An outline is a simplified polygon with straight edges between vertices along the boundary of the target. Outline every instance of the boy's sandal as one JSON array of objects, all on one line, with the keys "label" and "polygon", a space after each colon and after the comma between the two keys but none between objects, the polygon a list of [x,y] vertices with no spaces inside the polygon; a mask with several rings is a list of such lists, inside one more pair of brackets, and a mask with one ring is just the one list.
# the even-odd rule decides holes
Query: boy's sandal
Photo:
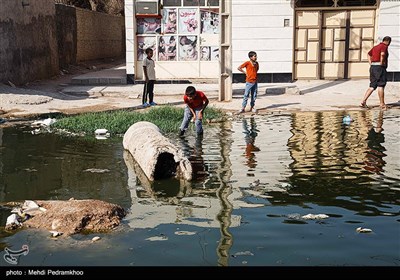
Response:
[{"label": "boy's sandal", "polygon": [[383,110],[387,110],[388,109],[387,105],[384,105],[379,107],[381,108],[379,109]]},{"label": "boy's sandal", "polygon": [[365,104],[367,103],[361,103],[360,106],[362,108],[368,108],[366,109],[370,108]]}]

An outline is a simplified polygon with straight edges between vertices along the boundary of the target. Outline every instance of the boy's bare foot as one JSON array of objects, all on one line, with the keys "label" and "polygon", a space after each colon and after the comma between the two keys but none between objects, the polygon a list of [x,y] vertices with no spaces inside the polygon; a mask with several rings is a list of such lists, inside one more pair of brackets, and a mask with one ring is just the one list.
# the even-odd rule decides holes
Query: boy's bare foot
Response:
[{"label": "boy's bare foot", "polygon": [[366,102],[362,102],[360,105],[361,108],[364,108],[368,109],[369,108],[366,104]]}]

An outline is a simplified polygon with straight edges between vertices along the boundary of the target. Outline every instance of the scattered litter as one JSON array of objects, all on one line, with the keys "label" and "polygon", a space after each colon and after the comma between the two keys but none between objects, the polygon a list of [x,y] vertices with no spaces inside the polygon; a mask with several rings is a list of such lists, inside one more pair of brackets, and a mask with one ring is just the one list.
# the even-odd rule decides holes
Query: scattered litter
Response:
[{"label": "scattered litter", "polygon": [[12,229],[19,226],[20,224],[19,220],[18,222],[18,217],[20,217],[16,214],[11,214],[11,215],[7,217],[6,226],[6,228],[12,228]]},{"label": "scattered litter", "polygon": [[355,230],[359,233],[370,233],[373,231],[371,229],[359,227]]},{"label": "scattered litter", "polygon": [[38,204],[31,200],[25,200],[24,204],[22,206],[22,211],[24,214],[28,214],[32,216],[39,214],[39,213],[47,211],[45,208],[39,206]]},{"label": "scattered litter", "polygon": [[95,132],[95,134],[102,135],[106,134],[107,132],[108,134],[108,130],[106,129],[96,129]]},{"label": "scattered litter", "polygon": [[302,219],[310,220],[314,220],[325,219],[329,218],[329,216],[325,214],[309,214],[301,216]]},{"label": "scattered litter", "polygon": [[41,131],[38,127],[38,129],[36,129],[32,131],[31,132],[32,135],[36,135],[41,133]]},{"label": "scattered litter", "polygon": [[164,241],[168,240],[168,237],[164,236],[153,236],[155,237],[150,237],[144,240],[153,241]]},{"label": "scattered litter", "polygon": [[176,231],[175,234],[178,235],[195,235],[196,233],[197,232],[183,231]]},{"label": "scattered litter", "polygon": [[40,120],[36,121],[31,124],[35,126],[39,125],[44,126],[49,126],[55,123],[57,120],[53,118],[46,118],[48,119]]},{"label": "scattered litter", "polygon": [[55,231],[49,231],[52,235],[53,238],[60,236],[64,233],[56,231]]},{"label": "scattered litter", "polygon": [[23,171],[32,172],[37,172],[37,170],[33,168],[32,169],[30,168],[26,168],[22,170],[25,170]]},{"label": "scattered litter", "polygon": [[106,129],[96,129],[95,131],[95,135],[96,139],[103,140],[104,140],[110,137],[110,134],[108,130]]},{"label": "scattered litter", "polygon": [[101,237],[97,236],[96,236],[92,238],[92,241],[95,242],[101,239]]},{"label": "scattered litter", "polygon": [[109,172],[111,171],[108,169],[104,169],[90,168],[91,169],[87,169],[82,172],[100,173],[104,173]]}]

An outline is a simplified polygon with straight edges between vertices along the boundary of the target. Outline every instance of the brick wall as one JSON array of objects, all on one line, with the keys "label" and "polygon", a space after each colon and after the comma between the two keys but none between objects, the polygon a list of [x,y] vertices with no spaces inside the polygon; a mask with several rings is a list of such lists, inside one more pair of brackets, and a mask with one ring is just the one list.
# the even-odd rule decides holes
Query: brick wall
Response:
[{"label": "brick wall", "polygon": [[0,83],[6,83],[10,81],[18,86],[34,80],[49,78],[58,74],[60,69],[77,62],[96,59],[125,56],[125,44],[124,17],[104,14],[62,5],[55,5],[53,0],[30,0],[24,1],[30,5],[23,6],[21,0],[0,0]]},{"label": "brick wall", "polygon": [[125,56],[125,21],[123,16],[115,16],[96,12],[80,9],[76,9],[77,29],[77,53],[76,57],[77,61],[93,60],[94,59],[114,57],[121,57]]}]

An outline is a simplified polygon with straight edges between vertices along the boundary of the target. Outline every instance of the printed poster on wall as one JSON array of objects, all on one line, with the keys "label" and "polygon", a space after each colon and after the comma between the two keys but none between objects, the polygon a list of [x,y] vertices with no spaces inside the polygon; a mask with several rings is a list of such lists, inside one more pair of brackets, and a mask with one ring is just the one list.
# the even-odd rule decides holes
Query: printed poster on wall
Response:
[{"label": "printed poster on wall", "polygon": [[166,34],[176,34],[177,32],[177,9],[175,8],[164,8],[163,11],[163,22],[162,20],[163,26],[163,33]]},{"label": "printed poster on wall", "polygon": [[161,33],[161,19],[159,18],[137,18],[137,33],[140,34],[157,34]]},{"label": "printed poster on wall", "polygon": [[204,34],[219,34],[219,10],[217,9],[201,9],[200,12],[200,19],[201,33]]},{"label": "printed poster on wall", "polygon": [[200,60],[203,61],[218,61],[219,59],[219,47],[209,46],[201,46],[200,49]]},{"label": "printed poster on wall", "polygon": [[179,60],[184,61],[194,61],[198,59],[197,40],[197,36],[179,36]]},{"label": "printed poster on wall", "polygon": [[219,61],[219,47],[215,46],[216,47],[211,47],[211,52],[210,50],[211,57],[211,61]]},{"label": "printed poster on wall", "polygon": [[177,49],[176,36],[160,36],[159,38],[158,51],[158,60],[161,61],[176,61],[176,55]]},{"label": "printed poster on wall", "polygon": [[137,39],[137,45],[138,43],[137,52],[137,59],[138,61],[142,61],[146,55],[144,51],[148,48],[152,48],[153,50],[153,57],[151,58],[155,59],[156,55],[156,37],[154,36],[138,36]]},{"label": "printed poster on wall", "polygon": [[179,17],[178,15],[179,21],[178,25],[179,31],[179,33],[190,34],[197,34],[199,30],[198,15],[198,9],[197,9],[181,8],[183,9],[179,9]]}]

